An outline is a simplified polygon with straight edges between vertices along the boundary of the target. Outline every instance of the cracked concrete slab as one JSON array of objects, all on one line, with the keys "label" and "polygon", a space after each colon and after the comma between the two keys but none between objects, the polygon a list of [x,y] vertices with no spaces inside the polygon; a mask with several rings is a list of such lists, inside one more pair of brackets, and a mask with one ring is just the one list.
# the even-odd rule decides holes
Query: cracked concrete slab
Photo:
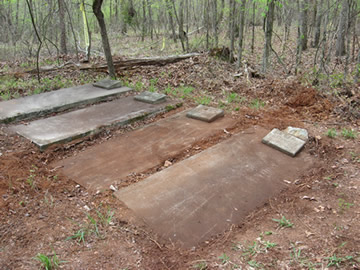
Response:
[{"label": "cracked concrete slab", "polygon": [[109,99],[115,96],[123,95],[133,89],[126,87],[117,88],[112,90],[107,90],[95,87],[89,84],[84,85],[68,88],[58,90],[11,100],[0,102],[0,122],[7,123],[14,121],[33,118],[49,114],[54,112],[58,112],[86,104],[91,104]]},{"label": "cracked concrete slab", "polygon": [[295,180],[313,164],[312,158],[304,152],[294,159],[261,143],[261,138],[269,131],[256,127],[232,137],[198,154],[180,162],[133,185],[127,187],[116,192],[115,196],[122,201],[143,221],[165,241],[169,240],[181,246],[188,248],[209,239],[218,233],[222,233],[233,224],[240,224],[249,213],[264,204],[267,200],[280,192],[285,185],[284,180]]},{"label": "cracked concrete slab", "polygon": [[124,125],[134,120],[166,110],[166,106],[176,104],[176,102],[172,101],[157,105],[138,102],[134,101],[133,97],[126,97],[109,102],[91,106],[86,108],[44,119],[37,120],[24,125],[22,124],[11,127],[12,130],[32,141],[42,150],[53,144],[71,141],[89,134],[93,134],[105,127],[115,125]]},{"label": "cracked concrete slab", "polygon": [[82,152],[77,155],[55,163],[51,165],[55,167],[61,166],[60,172],[87,188],[92,190],[109,189],[111,184],[119,184],[123,183],[128,175],[134,173],[141,173],[157,166],[161,166],[168,159],[175,157],[203,140],[215,135],[224,133],[223,129],[229,129],[235,125],[235,120],[226,117],[212,123],[207,123],[187,118],[185,111],[131,132],[90,148]]}]

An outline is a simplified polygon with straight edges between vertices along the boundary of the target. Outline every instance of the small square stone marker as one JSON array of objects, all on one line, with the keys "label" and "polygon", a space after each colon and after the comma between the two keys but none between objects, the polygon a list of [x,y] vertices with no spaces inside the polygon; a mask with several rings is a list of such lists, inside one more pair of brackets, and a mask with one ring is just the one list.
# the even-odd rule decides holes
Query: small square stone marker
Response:
[{"label": "small square stone marker", "polygon": [[220,109],[215,108],[202,105],[200,105],[198,106],[187,113],[187,117],[199,120],[210,123],[219,118],[224,116],[224,111]]},{"label": "small square stone marker", "polygon": [[275,128],[262,139],[262,142],[280,151],[293,157],[297,156],[296,155],[302,148],[305,144],[305,141],[302,140],[294,136]]},{"label": "small square stone marker", "polygon": [[110,90],[121,87],[122,85],[121,81],[114,80],[107,78],[93,84],[93,86],[101,88],[108,90]]},{"label": "small square stone marker", "polygon": [[138,95],[134,97],[135,100],[143,102],[152,104],[156,104],[161,103],[166,101],[166,96],[167,95],[154,92],[145,91]]}]

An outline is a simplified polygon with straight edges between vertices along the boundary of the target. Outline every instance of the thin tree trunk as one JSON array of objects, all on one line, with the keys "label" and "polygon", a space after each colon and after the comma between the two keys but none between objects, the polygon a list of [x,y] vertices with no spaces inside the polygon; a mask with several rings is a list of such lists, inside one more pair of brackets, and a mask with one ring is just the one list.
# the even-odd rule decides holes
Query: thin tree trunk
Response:
[{"label": "thin tree trunk", "polygon": [[275,4],[276,0],[270,0],[270,3],[268,0],[268,10],[265,21],[265,44],[264,48],[263,61],[262,70],[263,72],[267,72],[269,65],[269,61],[271,50],[271,45],[273,28],[274,14]]},{"label": "thin tree trunk", "polygon": [[233,62],[234,57],[234,53],[235,35],[235,0],[230,0],[230,29],[229,27],[230,35],[230,47],[229,62]]},{"label": "thin tree trunk", "polygon": [[26,0],[26,1],[28,8],[31,19],[32,24],[37,38],[39,42],[39,46],[38,47],[36,56],[37,56],[36,60],[37,74],[38,80],[40,84],[41,79],[40,78],[39,61],[40,52],[42,45],[43,44],[37,29],[34,18],[31,6],[31,2],[30,4],[29,0]]},{"label": "thin tree trunk", "polygon": [[102,13],[101,8],[103,1],[104,0],[93,0],[93,6],[92,4],[93,11],[96,17],[99,24],[101,34],[102,42],[103,47],[108,67],[109,74],[111,78],[116,78],[115,70],[112,57],[111,50],[109,42],[105,24],[103,12]]},{"label": "thin tree trunk", "polygon": [[64,4],[65,6],[64,0],[58,0],[59,13],[60,31],[60,52],[63,54],[67,54],[66,38],[66,34],[65,15],[65,11]]},{"label": "thin tree trunk", "polygon": [[252,12],[253,10],[252,19],[252,32],[251,47],[251,51],[252,55],[254,53],[254,49],[255,35],[255,16],[256,6],[256,2],[253,0],[253,8]]},{"label": "thin tree trunk", "polygon": [[349,0],[343,0],[342,3],[342,9],[341,11],[339,24],[337,36],[336,45],[336,56],[342,56],[346,54],[345,45],[345,41],[347,25],[346,24],[349,11]]},{"label": "thin tree trunk", "polygon": [[323,10],[322,9],[324,0],[321,0],[318,6],[318,8],[315,25],[314,40],[312,47],[317,48],[319,44],[321,32],[321,23],[323,15],[322,14]]},{"label": "thin tree trunk", "polygon": [[173,18],[172,7],[170,1],[171,0],[166,0],[166,7],[168,12],[169,20],[170,25],[172,33],[172,37],[175,44],[176,41],[176,34],[174,22]]},{"label": "thin tree trunk", "polygon": [[218,47],[219,40],[218,31],[218,13],[217,4],[217,0],[213,0],[212,3],[213,3],[212,7],[213,5],[213,26],[214,38],[215,42],[214,47]]},{"label": "thin tree trunk", "polygon": [[301,9],[300,16],[300,36],[301,50],[303,51],[307,50],[307,46],[308,36],[307,38],[308,32],[307,22],[308,18],[308,1],[306,0],[301,0],[300,9]]},{"label": "thin tree trunk", "polygon": [[245,14],[245,10],[246,0],[241,0],[240,11],[240,16],[239,35],[239,40],[238,55],[237,66],[240,67],[241,65],[243,48],[244,30]]}]

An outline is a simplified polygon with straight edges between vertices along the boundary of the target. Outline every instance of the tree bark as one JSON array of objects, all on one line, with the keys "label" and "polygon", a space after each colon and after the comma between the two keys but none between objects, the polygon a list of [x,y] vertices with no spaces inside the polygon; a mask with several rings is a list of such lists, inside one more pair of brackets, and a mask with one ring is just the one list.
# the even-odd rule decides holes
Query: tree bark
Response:
[{"label": "tree bark", "polygon": [[263,61],[262,70],[264,73],[267,72],[269,64],[269,59],[271,51],[272,46],[271,45],[273,29],[274,13],[275,5],[275,1],[277,0],[268,0],[268,11],[266,15],[265,24],[265,44],[264,48]]},{"label": "tree bark", "polygon": [[306,0],[301,0],[300,10],[301,8],[300,17],[300,42],[302,51],[308,50],[307,49],[307,43],[308,39],[307,35],[308,29],[307,25],[308,15],[308,1]]},{"label": "tree bark", "polygon": [[58,0],[59,14],[60,33],[60,52],[63,54],[67,54],[66,37],[66,30],[65,19],[65,15],[64,0]]},{"label": "tree bark", "polygon": [[103,0],[93,0],[93,6],[92,4],[93,11],[96,17],[99,24],[101,35],[103,48],[105,55],[107,63],[110,78],[116,78],[115,70],[112,57],[111,50],[109,42],[104,19],[104,16],[101,10],[101,5],[102,7]]},{"label": "tree bark", "polygon": [[349,10],[349,0],[343,0],[342,3],[342,8],[339,21],[339,25],[338,30],[336,44],[336,56],[342,56],[346,54],[345,45],[345,41],[347,25],[346,24],[348,16]]},{"label": "tree bark", "polygon": [[323,10],[322,9],[324,0],[321,0],[319,4],[318,5],[317,9],[317,13],[315,25],[314,40],[312,46],[313,47],[315,48],[318,47],[320,39],[321,33],[321,28],[322,14]]},{"label": "tree bark", "polygon": [[240,17],[239,32],[238,57],[237,62],[237,66],[240,67],[241,65],[243,48],[244,30],[245,14],[245,10],[246,0],[241,0],[240,11]]}]

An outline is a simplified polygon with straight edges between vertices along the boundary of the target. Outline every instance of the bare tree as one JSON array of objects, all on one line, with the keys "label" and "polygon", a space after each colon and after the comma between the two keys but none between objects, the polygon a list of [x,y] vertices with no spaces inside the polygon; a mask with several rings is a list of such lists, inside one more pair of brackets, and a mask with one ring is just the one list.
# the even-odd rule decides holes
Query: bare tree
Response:
[{"label": "bare tree", "polygon": [[240,11],[240,17],[239,32],[239,36],[238,53],[237,66],[240,67],[242,59],[243,46],[244,32],[245,11],[246,0],[241,0]]}]

